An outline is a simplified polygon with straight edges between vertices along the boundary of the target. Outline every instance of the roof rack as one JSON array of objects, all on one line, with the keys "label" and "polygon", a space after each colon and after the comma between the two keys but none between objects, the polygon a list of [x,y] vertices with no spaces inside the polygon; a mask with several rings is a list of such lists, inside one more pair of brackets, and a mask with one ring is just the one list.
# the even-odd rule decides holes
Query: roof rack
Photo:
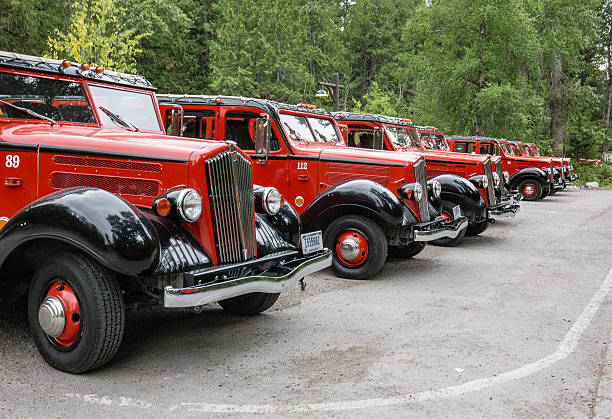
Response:
[{"label": "roof rack", "polygon": [[331,116],[330,112],[324,109],[315,108],[283,103],[265,99],[220,95],[196,95],[164,94],[157,94],[158,102],[163,103],[205,105],[211,105],[250,106],[254,106],[267,111],[287,110],[291,111],[307,113],[316,115]]},{"label": "roof rack", "polygon": [[363,121],[376,122],[386,123],[391,124],[409,126],[415,126],[410,120],[396,117],[392,117],[375,114],[360,113],[346,112],[341,112],[332,112],[331,115],[337,120]]},{"label": "roof rack", "polygon": [[141,88],[154,89],[154,86],[143,76],[112,71],[103,69],[102,67],[90,68],[86,65],[83,66],[74,64],[67,60],[59,60],[10,52],[0,51],[0,66],[30,70],[34,70],[49,73],[73,76],[90,80],[95,80]]}]

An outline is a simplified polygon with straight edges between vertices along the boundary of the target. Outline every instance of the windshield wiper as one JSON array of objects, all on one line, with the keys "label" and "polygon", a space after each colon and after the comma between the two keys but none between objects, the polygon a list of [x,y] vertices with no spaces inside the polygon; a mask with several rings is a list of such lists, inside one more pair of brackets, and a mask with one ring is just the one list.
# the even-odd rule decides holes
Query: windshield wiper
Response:
[{"label": "windshield wiper", "polygon": [[123,119],[123,118],[104,107],[103,106],[99,106],[100,109],[107,115],[108,115],[111,120],[117,124],[134,131],[139,131],[138,127],[137,127],[132,123]]},{"label": "windshield wiper", "polygon": [[0,103],[2,103],[13,108],[26,114],[33,117],[51,122],[52,124],[56,124],[58,122],[53,119],[46,116],[40,114],[32,110],[25,108],[20,107],[9,102],[0,99]]}]

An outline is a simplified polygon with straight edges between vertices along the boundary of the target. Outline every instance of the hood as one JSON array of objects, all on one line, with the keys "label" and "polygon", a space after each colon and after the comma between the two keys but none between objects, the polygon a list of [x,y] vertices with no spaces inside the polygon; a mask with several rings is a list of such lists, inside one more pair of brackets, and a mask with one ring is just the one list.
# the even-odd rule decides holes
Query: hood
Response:
[{"label": "hood", "polygon": [[334,147],[332,148],[325,148],[320,151],[320,158],[323,160],[348,160],[356,162],[370,163],[388,163],[393,165],[410,163],[414,164],[421,158],[420,154],[412,152],[393,152],[381,150],[372,150],[348,147]]},{"label": "hood", "polygon": [[112,128],[85,126],[51,124],[43,123],[27,123],[25,124],[0,124],[0,141],[14,143],[34,144],[72,149],[87,150],[153,157],[163,159],[189,160],[192,153],[202,151],[202,154],[216,154],[227,147],[226,143],[203,140],[192,140],[180,137],[174,137],[161,134],[129,131],[121,128]]},{"label": "hood", "polygon": [[471,162],[481,162],[483,163],[492,156],[478,154],[458,153],[446,151],[430,150],[426,149],[419,152],[422,154],[428,159],[439,159],[456,161]]}]

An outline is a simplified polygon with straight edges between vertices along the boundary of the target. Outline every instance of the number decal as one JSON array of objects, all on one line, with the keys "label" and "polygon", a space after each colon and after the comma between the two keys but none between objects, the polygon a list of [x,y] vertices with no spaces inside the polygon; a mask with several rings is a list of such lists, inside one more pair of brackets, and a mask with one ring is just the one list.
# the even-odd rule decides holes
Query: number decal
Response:
[{"label": "number decal", "polygon": [[298,162],[297,165],[297,169],[300,170],[306,170],[308,169],[307,164],[307,162]]},{"label": "number decal", "polygon": [[5,164],[7,168],[18,168],[20,164],[20,157],[17,155],[7,155]]}]

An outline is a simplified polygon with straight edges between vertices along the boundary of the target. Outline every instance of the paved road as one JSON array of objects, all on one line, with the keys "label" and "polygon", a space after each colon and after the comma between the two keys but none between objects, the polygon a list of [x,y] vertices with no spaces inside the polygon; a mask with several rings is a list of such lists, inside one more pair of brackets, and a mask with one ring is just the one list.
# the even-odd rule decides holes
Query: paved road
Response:
[{"label": "paved road", "polygon": [[498,222],[479,237],[467,239],[459,249],[429,247],[413,260],[390,260],[380,277],[371,281],[338,280],[328,271],[309,278],[307,290],[285,293],[271,312],[252,318],[239,318],[212,306],[199,315],[186,311],[149,310],[128,313],[127,335],[116,359],[100,371],[76,377],[53,370],[42,361],[29,338],[24,318],[13,312],[0,314],[0,417],[51,416],[75,417],[142,416],[235,416],[366,417],[430,416],[459,417],[612,417],[612,314],[612,220],[612,191],[574,191],[567,191],[536,203],[524,203],[519,217]]}]

